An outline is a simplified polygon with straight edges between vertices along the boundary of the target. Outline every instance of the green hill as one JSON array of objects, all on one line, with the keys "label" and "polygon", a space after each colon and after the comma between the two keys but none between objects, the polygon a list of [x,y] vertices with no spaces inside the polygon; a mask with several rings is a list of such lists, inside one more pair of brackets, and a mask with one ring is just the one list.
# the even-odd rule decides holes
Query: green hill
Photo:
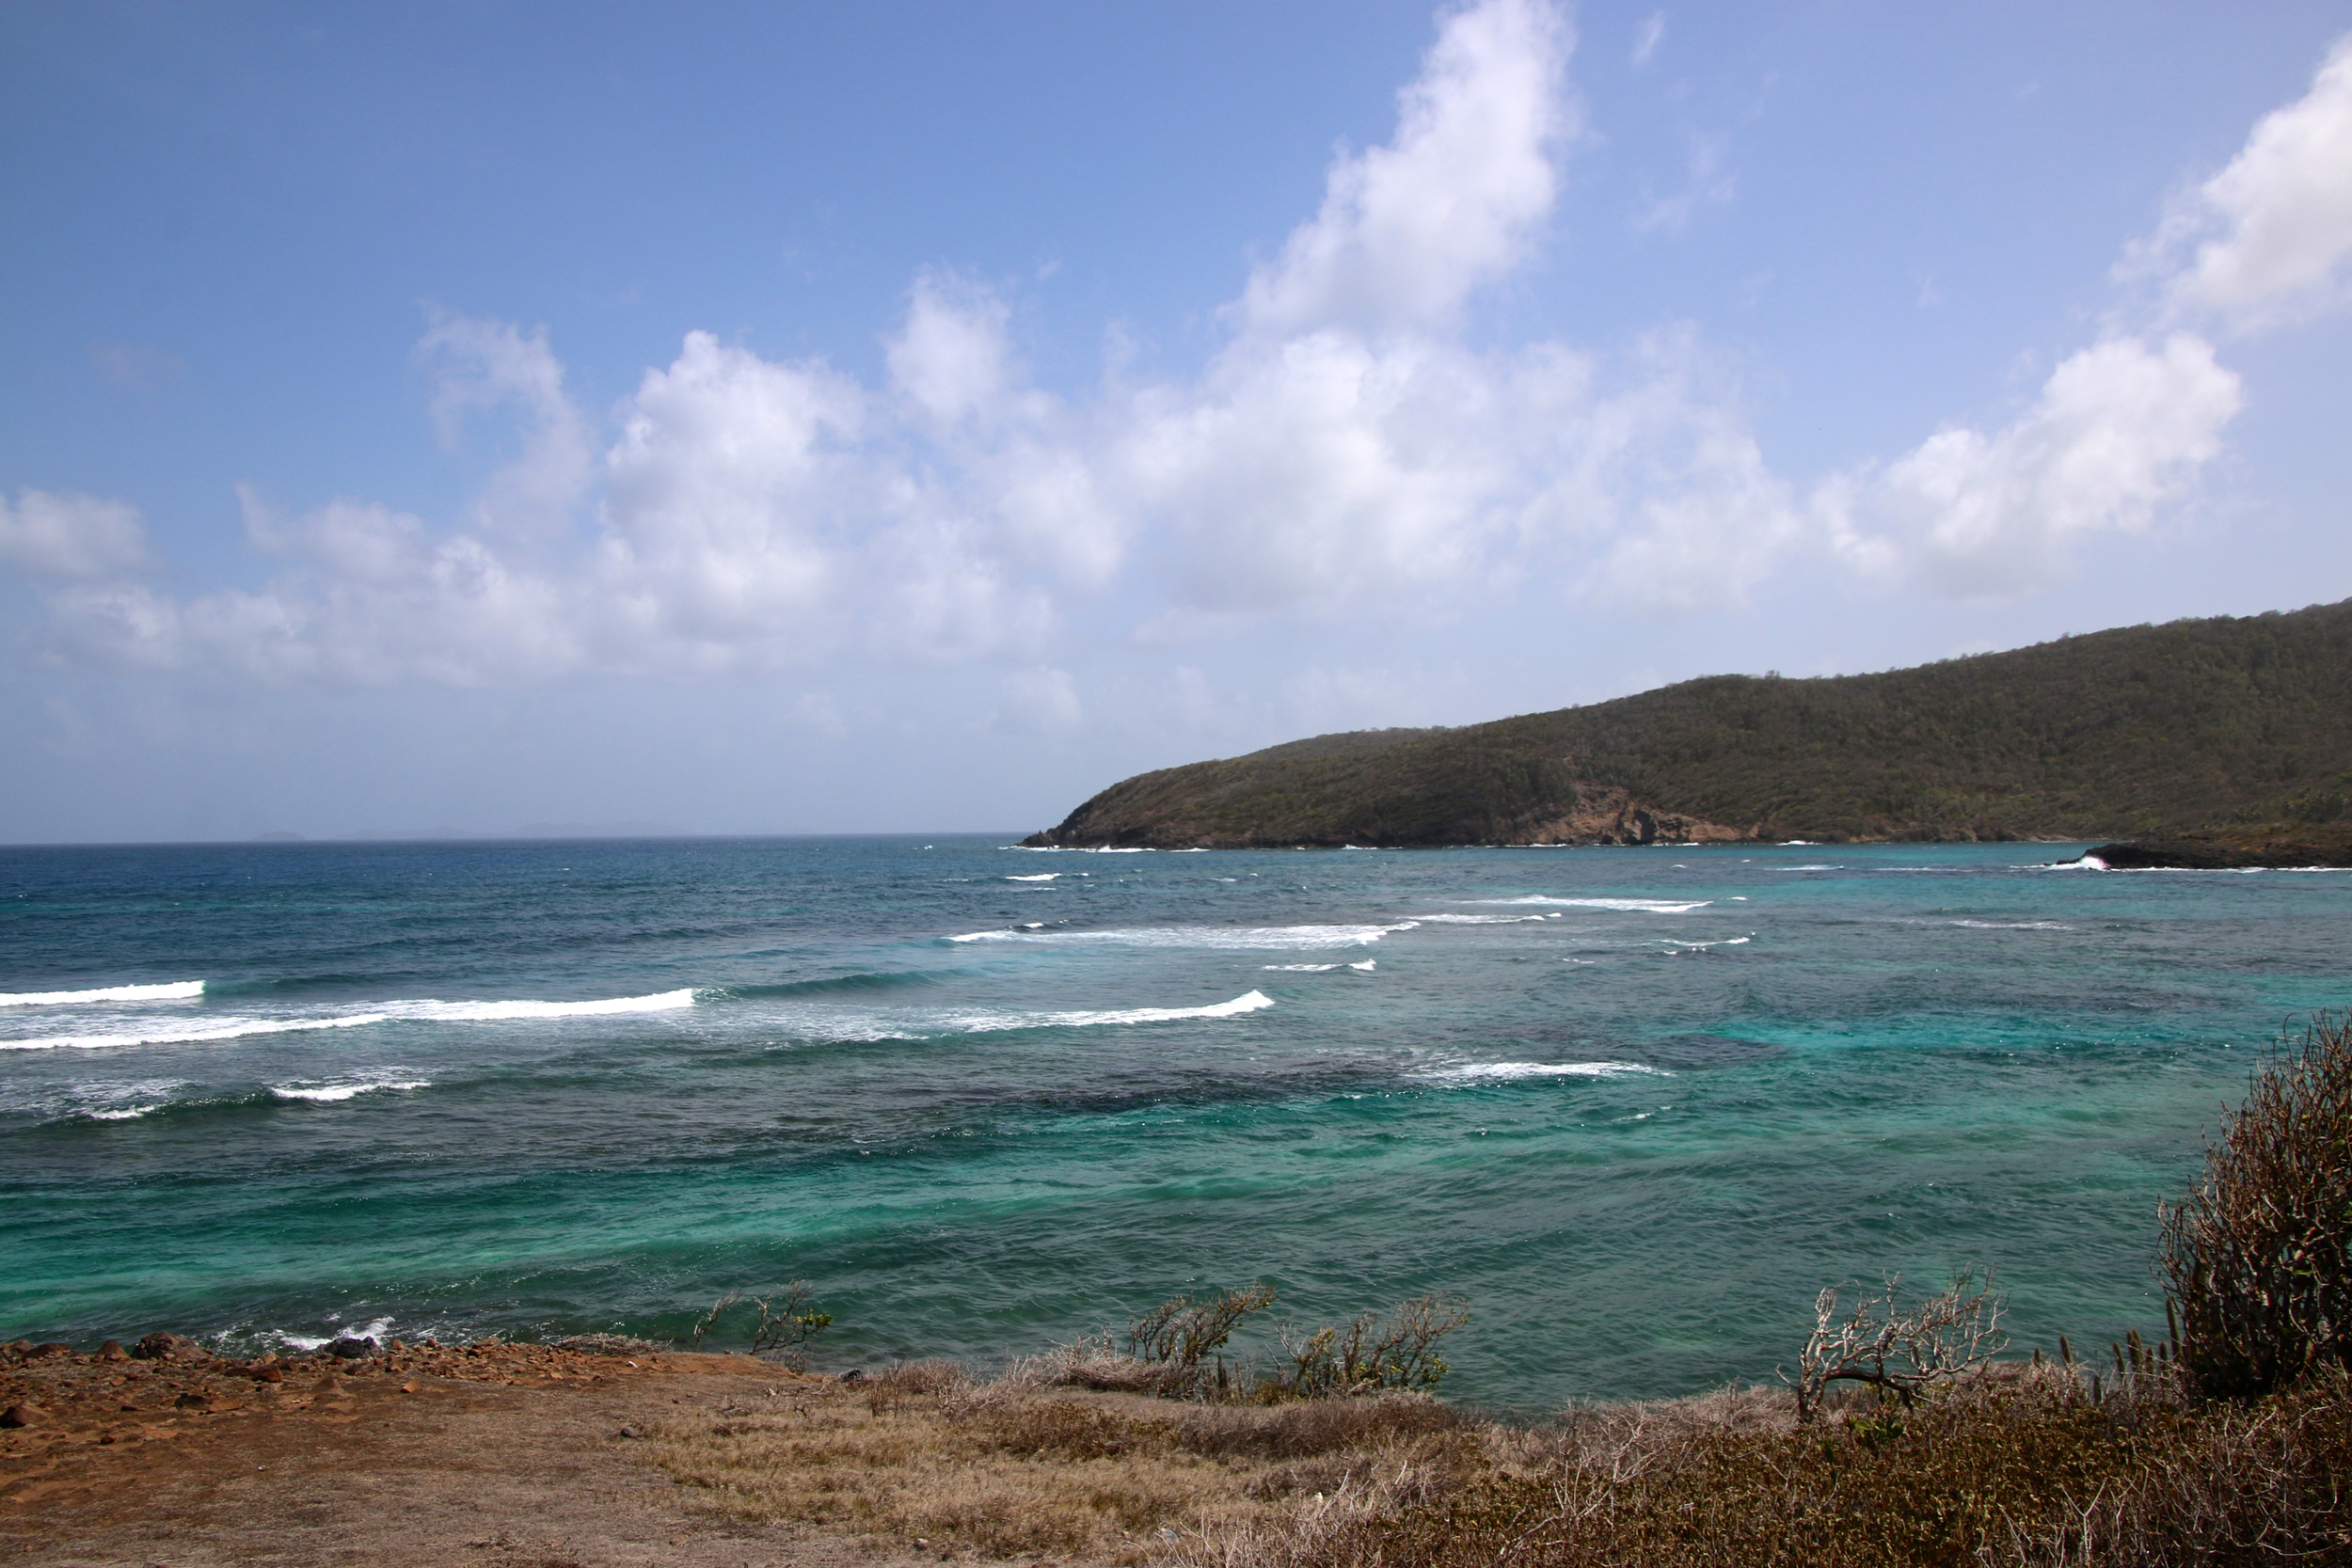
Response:
[{"label": "green hill", "polygon": [[1378,731],[1329,736],[1139,775],[1104,790],[1030,845],[1247,847],[1808,839],[1941,841],[2174,836],[2258,823],[2331,824],[2352,813],[2352,601],[2293,611],[2122,628],[1884,673],[1808,679],[1714,675],[1610,702],[1453,729]]}]

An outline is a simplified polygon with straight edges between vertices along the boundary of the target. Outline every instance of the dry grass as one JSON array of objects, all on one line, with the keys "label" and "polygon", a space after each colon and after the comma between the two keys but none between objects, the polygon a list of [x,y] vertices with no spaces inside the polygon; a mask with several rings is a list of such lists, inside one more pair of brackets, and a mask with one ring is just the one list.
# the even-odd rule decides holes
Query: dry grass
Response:
[{"label": "dry grass", "polygon": [[1185,1554],[1202,1568],[1469,1568],[1503,1562],[1558,1568],[2085,1568],[2352,1561],[2352,1387],[2333,1370],[2289,1394],[2250,1405],[2189,1400],[2172,1377],[2131,1377],[2093,1397],[2088,1382],[2062,1369],[2008,1364],[1964,1379],[1910,1409],[1863,1394],[1811,1426],[1797,1423],[1791,1397],[1776,1389],[1736,1392],[1683,1403],[1580,1412],[1437,1496],[1398,1505],[1372,1497],[1344,1516],[1299,1514]]},{"label": "dry grass", "polygon": [[1203,1541],[1237,1539],[1280,1529],[1294,1517],[1374,1492],[1396,1505],[1435,1498],[1454,1480],[1489,1465],[1481,1430],[1424,1396],[1391,1395],[1270,1406],[1191,1404],[1052,1384],[1031,1373],[977,1386],[940,1363],[921,1363],[861,1382],[798,1384],[777,1389],[766,1408],[655,1430],[654,1463],[681,1482],[709,1489],[727,1511],[753,1518],[799,1520],[858,1535],[1002,1558],[1037,1554],[1136,1564]]},{"label": "dry grass", "polygon": [[1195,1403],[1056,1385],[1029,1373],[978,1386],[934,1363],[860,1382],[803,1381],[779,1391],[771,1407],[657,1432],[656,1463],[681,1481],[712,1489],[727,1510],[976,1557],[1040,1556],[1203,1568],[1468,1568],[1504,1562],[1563,1568],[2093,1568],[2108,1564],[2352,1563],[2352,1382],[2333,1370],[2285,1395],[2249,1404],[2195,1400],[2173,1376],[2153,1371],[2092,1385],[2081,1370],[2008,1362],[1974,1371],[1907,1409],[1873,1389],[1831,1399],[1815,1423],[1801,1423],[1788,1389],[1735,1387],[1692,1400],[1577,1408],[1538,1428],[1477,1421],[1422,1396],[1392,1394],[1279,1403]]}]

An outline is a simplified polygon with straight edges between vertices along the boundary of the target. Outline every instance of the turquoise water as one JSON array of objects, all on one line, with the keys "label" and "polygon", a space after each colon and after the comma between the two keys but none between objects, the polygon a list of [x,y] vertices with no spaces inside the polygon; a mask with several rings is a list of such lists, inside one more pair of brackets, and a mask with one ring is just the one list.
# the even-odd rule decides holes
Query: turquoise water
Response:
[{"label": "turquoise water", "polygon": [[1021,852],[993,837],[0,849],[0,1338],[122,1338],[165,1324],[245,1343],[304,1342],[353,1325],[407,1337],[611,1330],[676,1337],[720,1291],[806,1276],[835,1317],[819,1365],[1018,1354],[1117,1321],[1182,1290],[1269,1279],[1302,1324],[1436,1289],[1470,1298],[1451,1390],[1522,1409],[1579,1397],[1682,1392],[1791,1361],[1820,1285],[1897,1269],[1924,1281],[1971,1260],[1999,1269],[2021,1341],[2097,1343],[2163,1319],[2149,1264],[2156,1202],[2192,1180],[2201,1134],[2284,1022],[2345,1001],[2352,874],[2049,870],[2077,849],[2018,846],[1105,854]]}]

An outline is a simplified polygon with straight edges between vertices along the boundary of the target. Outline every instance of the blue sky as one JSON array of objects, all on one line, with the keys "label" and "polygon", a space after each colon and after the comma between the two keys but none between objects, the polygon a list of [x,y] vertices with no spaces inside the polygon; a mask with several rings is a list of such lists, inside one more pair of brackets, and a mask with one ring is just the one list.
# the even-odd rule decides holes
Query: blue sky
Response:
[{"label": "blue sky", "polygon": [[1476,721],[1728,670],[1810,674],[1880,669],[2135,622],[2296,607],[2352,595],[2346,273],[2352,235],[2352,6],[1588,6],[1473,5],[612,7],[23,4],[0,9],[0,171],[11,221],[0,270],[0,719],[12,741],[0,841],[138,839],[642,820],[714,832],[1035,828],[1125,773],[1337,728]]}]

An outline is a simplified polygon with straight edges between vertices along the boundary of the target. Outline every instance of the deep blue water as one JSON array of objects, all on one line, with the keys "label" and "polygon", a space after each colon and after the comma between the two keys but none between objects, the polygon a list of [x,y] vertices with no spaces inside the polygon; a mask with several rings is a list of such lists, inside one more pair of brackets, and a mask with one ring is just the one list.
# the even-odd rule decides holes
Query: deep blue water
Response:
[{"label": "deep blue water", "polygon": [[[1579,1397],[1683,1392],[1792,1361],[1820,1285],[1895,1271],[1932,1283],[1964,1261],[1997,1268],[2021,1343],[2104,1340],[2163,1321],[2150,1263],[2157,1202],[2194,1179],[2201,1134],[2282,1026],[2351,999],[2352,873],[2111,873],[2045,868],[2078,848],[2019,846],[1104,854],[1020,852],[993,837],[0,849],[0,1335],[91,1340],[166,1325],[253,1343],[372,1323],[405,1336],[616,1329],[675,1337],[722,1291],[806,1276],[835,1318],[818,1364],[1021,1354],[1124,1318],[1184,1289],[1269,1279],[1301,1324],[1438,1290],[1470,1298],[1450,1391],[1526,1409]],[[140,985],[178,994],[24,1002]]]}]

